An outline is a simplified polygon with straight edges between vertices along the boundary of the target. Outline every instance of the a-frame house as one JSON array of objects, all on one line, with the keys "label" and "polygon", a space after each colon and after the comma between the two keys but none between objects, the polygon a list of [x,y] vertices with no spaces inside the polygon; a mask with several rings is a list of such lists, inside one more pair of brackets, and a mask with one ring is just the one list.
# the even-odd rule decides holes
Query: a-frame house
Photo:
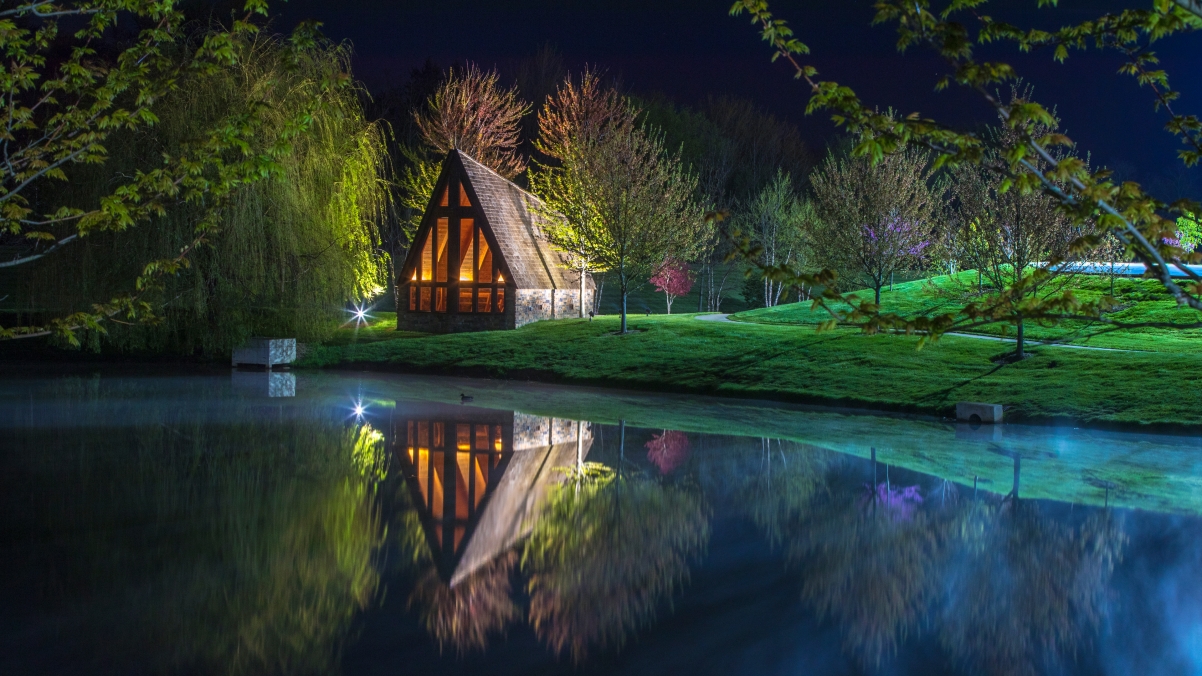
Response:
[{"label": "a-frame house", "polygon": [[593,304],[594,285],[590,275],[571,269],[565,256],[551,247],[542,236],[540,200],[463,153],[453,149],[444,160],[435,190],[399,275],[397,329],[439,333],[510,329],[543,319],[584,317]]}]

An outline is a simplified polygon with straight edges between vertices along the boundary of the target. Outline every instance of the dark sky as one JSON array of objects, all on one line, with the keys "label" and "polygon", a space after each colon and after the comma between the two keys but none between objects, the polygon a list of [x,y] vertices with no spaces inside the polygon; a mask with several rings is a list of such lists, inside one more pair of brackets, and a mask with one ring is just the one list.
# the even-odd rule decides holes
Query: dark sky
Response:
[{"label": "dark sky", "polygon": [[[293,0],[280,7],[277,28],[286,29],[302,18],[322,20],[327,37],[354,43],[357,76],[374,89],[405,81],[410,70],[431,57],[442,66],[462,60],[504,69],[547,43],[554,45],[574,69],[587,62],[617,73],[635,93],[661,92],[683,104],[698,102],[711,94],[729,94],[750,99],[799,125],[807,139],[821,147],[835,131],[826,114],[804,115],[806,92],[782,65],[769,63],[770,51],[746,19],[727,16],[731,0],[591,0],[392,0]],[[964,91],[932,91],[943,63],[922,50],[898,56],[891,26],[871,27],[871,0],[777,0],[771,4],[778,16],[788,19],[813,50],[812,60],[823,76],[850,86],[869,104],[926,114],[960,126],[993,121],[992,113],[979,98]],[[1175,154],[1179,142],[1162,130],[1165,116],[1154,112],[1150,93],[1116,72],[1121,62],[1116,53],[1076,52],[1065,65],[1056,64],[1046,52],[1024,57],[1008,46],[984,53],[1011,61],[1036,88],[1036,99],[1056,106],[1068,134],[1099,164],[1126,165],[1143,181],[1181,172]],[[1176,87],[1183,92],[1179,110],[1202,114],[1202,35],[1174,38],[1156,47]],[[1084,19],[1125,3],[1112,0],[1061,0],[1059,9],[1035,10],[1036,0],[994,0],[989,11],[999,18],[1049,28]],[[1127,6],[1148,6],[1151,0],[1127,0]]]}]

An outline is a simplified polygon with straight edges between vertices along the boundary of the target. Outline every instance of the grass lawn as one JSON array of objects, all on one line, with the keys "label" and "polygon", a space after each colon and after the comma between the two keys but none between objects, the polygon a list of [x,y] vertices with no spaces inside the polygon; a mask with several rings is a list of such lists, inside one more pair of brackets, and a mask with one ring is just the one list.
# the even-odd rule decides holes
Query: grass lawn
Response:
[{"label": "grass lawn", "polygon": [[699,393],[854,406],[940,415],[950,414],[956,401],[984,401],[1008,405],[1008,419],[1035,421],[1069,420],[1087,424],[1125,424],[1202,425],[1202,354],[1079,350],[1050,346],[1034,346],[1034,358],[1001,367],[993,361],[1009,348],[998,342],[951,336],[924,350],[916,350],[916,337],[864,336],[851,329],[820,333],[799,326],[699,321],[692,315],[631,317],[632,334],[616,336],[617,317],[539,322],[514,331],[427,336],[405,334],[395,339],[314,347],[297,366],[387,370],[531,379],[683,393]]},{"label": "grass lawn", "polygon": [[[1067,322],[1049,327],[1027,322],[1025,328],[1028,340],[1060,342],[1088,346],[1176,353],[1202,353],[1202,331],[1148,328],[1116,331],[1101,323]],[[953,276],[943,276],[895,285],[893,291],[883,290],[881,303],[883,310],[909,316],[958,310],[966,293],[975,291],[977,277],[973,270]],[[1197,312],[1179,308],[1156,280],[1120,278],[1115,283],[1115,296],[1121,303],[1120,309],[1110,315],[1113,319],[1129,322],[1158,321],[1197,322]],[[731,318],[738,321],[783,325],[815,325],[830,318],[823,310],[811,311],[809,303],[794,303],[738,313]],[[1110,279],[1105,277],[1081,275],[1072,280],[1074,291],[1082,299],[1093,299],[1110,292]],[[1015,329],[1007,324],[973,329],[973,333],[998,336],[1013,336]],[[863,291],[858,294],[871,300],[871,291]]]},{"label": "grass lawn", "polygon": [[378,312],[372,311],[364,323],[360,324],[353,321],[344,324],[337,329],[332,337],[323,344],[331,346],[345,346],[391,340],[401,338],[420,336],[424,334],[396,330],[396,312]]}]

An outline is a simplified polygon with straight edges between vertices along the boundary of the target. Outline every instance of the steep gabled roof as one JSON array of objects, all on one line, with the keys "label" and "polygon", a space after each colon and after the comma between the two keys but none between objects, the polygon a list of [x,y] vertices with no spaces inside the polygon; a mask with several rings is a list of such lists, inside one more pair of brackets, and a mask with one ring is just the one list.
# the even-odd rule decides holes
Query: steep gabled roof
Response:
[{"label": "steep gabled roof", "polygon": [[[541,225],[543,217],[535,208],[543,204],[541,200],[460,151],[454,149],[450,155],[458,157],[470,185],[469,192],[481,208],[515,284],[519,288],[542,289],[574,289],[579,287],[579,272],[570,270],[566,256],[552,248],[543,237]],[[594,288],[590,277],[586,282],[587,288]]]}]

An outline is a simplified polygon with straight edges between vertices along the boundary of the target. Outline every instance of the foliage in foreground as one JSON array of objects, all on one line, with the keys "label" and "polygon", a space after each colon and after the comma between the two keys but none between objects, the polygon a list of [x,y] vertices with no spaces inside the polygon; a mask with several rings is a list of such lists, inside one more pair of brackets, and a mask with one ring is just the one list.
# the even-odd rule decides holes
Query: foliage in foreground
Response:
[{"label": "foliage in foreground", "polygon": [[[1108,169],[1093,170],[1082,158],[1056,150],[1073,147],[1070,138],[1056,131],[1058,121],[1046,107],[1025,96],[1004,100],[996,94],[996,87],[1017,83],[1019,75],[1010,63],[978,61],[976,44],[1011,43],[1021,50],[1049,47],[1058,62],[1068,57],[1070,49],[1115,49],[1127,58],[1122,70],[1151,88],[1155,106],[1171,117],[1165,129],[1184,142],[1178,156],[1189,167],[1202,160],[1202,122],[1194,115],[1182,115],[1172,106],[1178,97],[1149,47],[1154,41],[1202,29],[1202,6],[1192,0],[1157,0],[1146,10],[1125,10],[1049,31],[1007,24],[983,13],[987,1],[953,0],[940,9],[928,1],[882,0],[874,4],[875,22],[896,24],[899,49],[924,47],[937,54],[946,66],[935,87],[962,86],[975,92],[997,113],[1010,137],[1006,148],[979,134],[958,132],[916,113],[900,116],[867,107],[850,87],[820,78],[818,70],[809,62],[810,48],[796,36],[788,22],[773,15],[766,0],[738,0],[731,9],[731,15],[749,14],[764,40],[773,47],[773,60],[783,58],[810,90],[807,112],[830,111],[832,120],[856,136],[855,154],[878,162],[911,146],[934,152],[936,168],[980,165],[998,178],[1001,190],[1046,194],[1081,232],[1067,249],[1073,255],[1096,249],[1109,236],[1117,240],[1126,256],[1147,264],[1148,270],[1180,304],[1202,312],[1202,277],[1181,265],[1202,259],[1178,246],[1174,220],[1164,214],[1198,211],[1198,203],[1185,198],[1167,205],[1132,182],[1115,183]],[[1044,266],[992,295],[953,312],[905,318],[884,312],[874,303],[834,291],[834,273],[804,274],[785,266],[760,266],[765,275],[791,284],[817,287],[821,292],[815,304],[846,303],[851,311],[828,310],[836,321],[854,321],[867,333],[896,329],[921,334],[922,344],[949,331],[1002,322],[1021,324],[1022,318],[1114,321],[1103,317],[1113,303],[1106,297],[1087,302],[1067,292],[1036,298],[1030,292],[1047,279],[1052,266]],[[1180,268],[1187,277],[1182,283],[1172,277],[1170,267]],[[748,258],[755,255],[746,241],[739,247]],[[1197,315],[1182,327],[1202,327]]]}]

